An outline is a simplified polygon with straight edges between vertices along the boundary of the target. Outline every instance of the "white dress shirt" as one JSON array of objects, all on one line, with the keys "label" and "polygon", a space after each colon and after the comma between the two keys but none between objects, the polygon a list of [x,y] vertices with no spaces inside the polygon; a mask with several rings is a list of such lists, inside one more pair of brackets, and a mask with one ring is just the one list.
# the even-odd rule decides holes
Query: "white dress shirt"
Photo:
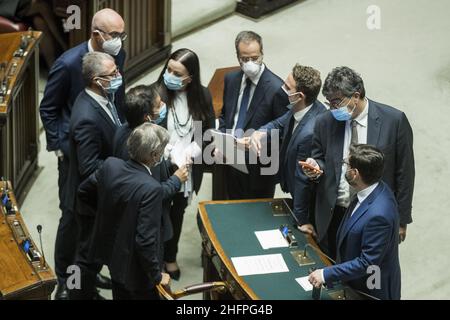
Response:
[{"label": "white dress shirt", "polygon": [[360,206],[363,201],[378,187],[379,183],[375,183],[367,188],[358,192],[357,195],[358,199],[358,203],[357,204],[352,212],[350,217],[354,216],[353,215]]},{"label": "white dress shirt", "polygon": [[293,132],[292,133],[294,132],[298,125],[311,108],[312,108],[313,104],[312,104],[297,112],[293,115],[295,120],[293,128]]},{"label": "white dress shirt", "polygon": [[87,94],[93,98],[101,107],[107,114],[115,126],[115,123],[113,116],[109,108],[108,107],[109,102],[108,99],[103,96],[98,94],[91,90],[87,88],[85,90]]},{"label": "white dress shirt", "polygon": [[239,94],[234,120],[234,122],[231,135],[234,135],[234,131],[235,131],[238,120],[240,108],[243,96],[244,91],[246,86],[246,82],[247,78],[251,80],[252,85],[251,86],[250,92],[249,101],[247,108],[251,105],[251,104],[256,87],[257,86],[262,75],[265,70],[265,66],[266,65],[262,64],[261,69],[257,76],[253,78],[248,77],[244,74],[242,78],[241,83]]},{"label": "white dress shirt", "polygon": [[[348,183],[345,178],[345,176],[347,169],[347,165],[343,162],[339,186],[338,190],[337,205],[343,207],[347,208],[350,203],[350,187]],[[368,101],[366,98],[366,104],[361,114],[355,119],[353,119],[357,122],[358,142],[360,144],[367,144],[368,117],[368,113],[370,106]],[[351,138],[352,132],[351,123],[352,119],[346,122],[343,149],[343,159],[347,159],[349,155],[349,151],[351,142]]]}]

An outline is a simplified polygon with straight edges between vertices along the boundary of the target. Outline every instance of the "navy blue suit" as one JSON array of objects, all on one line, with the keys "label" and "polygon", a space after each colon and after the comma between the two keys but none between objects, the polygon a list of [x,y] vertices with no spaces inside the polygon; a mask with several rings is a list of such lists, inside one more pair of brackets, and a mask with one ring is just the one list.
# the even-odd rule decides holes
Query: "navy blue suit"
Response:
[{"label": "navy blue suit", "polygon": [[144,166],[132,160],[126,161],[111,157],[105,161],[103,166],[82,183],[79,189],[80,202],[92,205],[97,205],[97,213],[89,255],[91,261],[108,265],[113,282],[123,286],[127,291],[136,292],[141,292],[145,295],[151,295],[151,289],[161,281],[164,220],[162,206],[163,189],[157,180],[152,177]]},{"label": "navy blue suit", "polygon": [[[62,54],[55,62],[50,71],[44,94],[43,100],[40,105],[40,113],[43,124],[46,131],[47,143],[47,151],[62,150],[65,156],[69,156],[69,144],[68,140],[69,130],[69,124],[72,108],[76,99],[80,93],[86,86],[82,76],[82,58],[88,51],[88,43],[84,42]],[[118,110],[119,115],[122,121],[124,120],[123,115],[122,108],[125,92],[125,83],[115,95],[115,104]],[[121,73],[124,74],[125,53],[122,49],[115,59],[116,63]]]},{"label": "navy blue suit", "polygon": [[[287,112],[286,106],[290,103],[287,96],[281,89],[282,84],[284,83],[282,79],[273,73],[266,67],[260,78],[255,90],[247,111],[243,131],[251,129],[257,130],[268,123],[278,118]],[[260,165],[248,165],[249,175],[241,173],[229,166],[230,174],[228,182],[228,192],[231,199],[260,198],[273,198],[275,189],[275,176],[262,176],[260,172]],[[219,131],[225,132],[233,128],[241,86],[242,78],[244,74],[242,70],[231,72],[225,75],[224,84],[223,106],[221,115],[219,119]]]},{"label": "navy blue suit", "polygon": [[280,130],[279,134],[282,138],[280,154],[278,176],[282,190],[290,193],[293,199],[293,210],[299,224],[301,225],[310,223],[309,214],[311,208],[314,200],[314,185],[304,173],[298,164],[299,161],[304,161],[311,156],[313,132],[317,116],[327,110],[320,101],[316,101],[302,119],[293,132],[294,117],[292,109],[281,117],[264,126],[259,130]]},{"label": "navy blue suit", "polygon": [[[58,161],[58,169],[59,173],[58,182],[60,205],[62,213],[58,228],[55,247],[55,269],[60,285],[65,281],[67,267],[73,264],[74,260],[76,242],[71,240],[77,237],[76,230],[73,226],[74,214],[64,202],[67,192],[67,184],[69,172],[69,124],[73,106],[76,99],[85,86],[82,74],[82,58],[88,51],[88,43],[84,42],[62,54],[55,62],[50,71],[43,98],[40,107],[41,118],[46,134],[48,151],[62,150],[64,157]],[[115,95],[115,103],[122,120],[122,106],[125,94],[125,83]],[[122,49],[115,59],[119,70],[123,74],[126,54]]]},{"label": "navy blue suit", "polygon": [[[331,266],[324,269],[324,279],[326,283],[341,281],[347,284],[352,288],[359,290],[377,298],[385,300],[398,300],[401,296],[401,277],[398,248],[399,244],[399,217],[396,200],[392,191],[383,181],[376,188],[361,204],[351,217],[350,207],[337,233],[337,265]],[[372,265],[380,268],[380,289],[369,289],[367,283],[368,277],[373,275],[373,271],[368,274],[368,269]]]}]

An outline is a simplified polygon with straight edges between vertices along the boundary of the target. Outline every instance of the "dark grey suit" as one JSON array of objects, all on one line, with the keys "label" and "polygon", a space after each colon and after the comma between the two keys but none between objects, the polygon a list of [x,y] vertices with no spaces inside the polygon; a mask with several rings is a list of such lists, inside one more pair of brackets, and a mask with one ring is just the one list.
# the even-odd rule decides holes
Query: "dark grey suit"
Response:
[{"label": "dark grey suit", "polygon": [[[395,108],[369,100],[367,144],[375,146],[382,150],[385,156],[385,167],[382,179],[393,191],[398,204],[400,219],[400,225],[406,225],[412,222],[411,212],[415,173],[413,147],[413,134],[412,129],[405,114]],[[339,122],[335,120],[330,112],[326,112],[317,119],[314,133],[312,155],[324,172],[318,183],[315,211],[318,235],[321,242],[325,239],[329,228],[337,198],[339,184],[342,171],[343,149],[345,130],[345,122]]]}]

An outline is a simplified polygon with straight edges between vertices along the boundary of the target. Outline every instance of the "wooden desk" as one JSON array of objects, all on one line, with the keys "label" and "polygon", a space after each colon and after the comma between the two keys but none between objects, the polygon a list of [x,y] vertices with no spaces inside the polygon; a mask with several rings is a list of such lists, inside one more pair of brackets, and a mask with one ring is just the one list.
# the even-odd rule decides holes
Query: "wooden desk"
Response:
[{"label": "wooden desk", "polygon": [[[11,187],[11,183],[7,183],[7,189],[4,182],[0,182],[0,195],[2,200],[5,193],[7,193],[12,205],[14,212],[8,213],[4,205],[0,204],[0,299],[11,300],[43,300],[50,299],[50,296],[56,284],[56,278],[53,272],[43,258],[38,248],[32,239],[19,211],[17,202]],[[24,252],[23,245],[25,240],[29,241],[31,255],[37,258],[32,259]]]},{"label": "wooden desk", "polygon": [[[39,68],[39,54],[38,47],[42,34],[38,32],[19,32],[0,35],[0,64],[4,65],[3,72],[0,66],[0,86],[4,87],[5,95],[0,97],[0,176],[12,182],[16,189],[16,195],[21,203],[25,190],[38,166],[39,136],[38,127],[38,90]],[[28,45],[24,44],[24,57],[14,57],[14,53],[20,48],[22,41],[28,41]]]},{"label": "wooden desk", "polygon": [[[312,299],[311,292],[305,292],[295,280],[296,278],[308,276],[310,266],[299,266],[291,254],[292,250],[303,251],[307,243],[314,248],[309,247],[307,252],[309,257],[314,260],[316,269],[330,264],[311,237],[304,235],[293,227],[294,220],[290,209],[283,199],[267,199],[265,200],[223,201],[215,201],[203,202],[199,204],[199,218],[203,249],[202,260],[204,271],[204,282],[222,281],[228,284],[228,295],[220,295],[216,293],[212,293],[204,298],[211,299],[270,299],[281,299],[285,300],[298,299]],[[281,253],[290,271],[285,273],[242,277],[238,275],[231,261],[231,257],[258,255]],[[266,250],[262,250],[254,232],[279,228],[282,225],[288,225],[298,242],[298,248],[285,248]],[[333,290],[322,290],[322,299],[337,299],[342,292],[340,287]],[[284,215],[278,216],[273,215],[274,210]]]}]

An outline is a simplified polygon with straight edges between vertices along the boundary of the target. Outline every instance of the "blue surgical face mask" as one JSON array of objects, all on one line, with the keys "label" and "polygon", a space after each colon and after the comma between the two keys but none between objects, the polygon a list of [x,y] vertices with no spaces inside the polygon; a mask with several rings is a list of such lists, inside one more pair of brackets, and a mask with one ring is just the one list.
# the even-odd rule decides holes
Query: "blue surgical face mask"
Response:
[{"label": "blue surgical face mask", "polygon": [[154,123],[159,125],[165,118],[167,114],[167,107],[165,103],[164,103],[160,109],[158,118],[155,120],[153,120]]},{"label": "blue surgical face mask", "polygon": [[109,81],[109,86],[107,87],[103,87],[97,80],[97,82],[108,94],[112,94],[116,93],[123,83],[123,79],[121,75],[118,76]]},{"label": "blue surgical face mask", "polygon": [[301,97],[300,97],[296,100],[292,102],[290,98],[300,93],[298,92],[291,94],[289,93],[283,85],[282,88],[282,89],[286,94],[288,97],[289,102],[290,102],[288,106],[287,104],[287,109],[290,110],[300,101]]},{"label": "blue surgical face mask", "polygon": [[183,84],[183,79],[168,72],[167,68],[166,70],[163,77],[164,77],[164,82],[166,86],[169,90],[178,91],[182,89],[183,89],[184,85]]},{"label": "blue surgical face mask", "polygon": [[350,113],[348,110],[348,106],[350,102],[345,106],[341,107],[337,109],[331,110],[331,112],[334,118],[338,121],[347,121],[352,119],[352,115],[356,107],[356,105]]}]

